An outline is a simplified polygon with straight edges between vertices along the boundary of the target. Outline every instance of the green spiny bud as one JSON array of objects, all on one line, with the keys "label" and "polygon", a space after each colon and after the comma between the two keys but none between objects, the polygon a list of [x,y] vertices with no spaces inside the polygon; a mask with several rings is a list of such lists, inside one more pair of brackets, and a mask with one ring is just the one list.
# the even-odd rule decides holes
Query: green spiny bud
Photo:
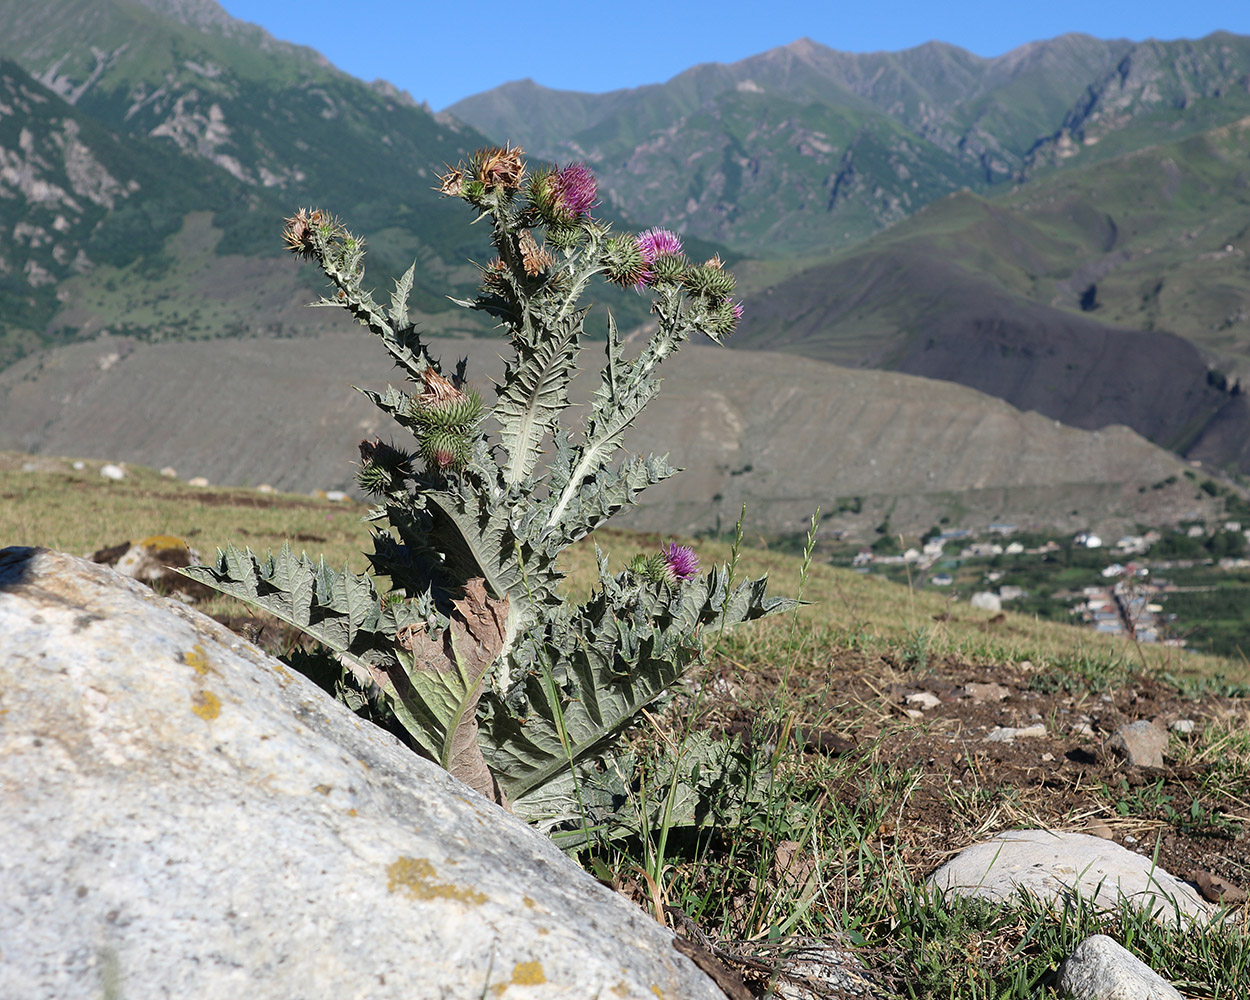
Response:
[{"label": "green spiny bud", "polygon": [[461,394],[461,398],[455,398],[423,405],[417,400],[415,408],[410,408],[410,413],[423,429],[434,430],[469,430],[475,427],[483,413],[483,405],[480,395],[474,390],[470,389]]},{"label": "green spiny bud", "polygon": [[422,438],[420,453],[427,466],[442,471],[462,471],[471,460],[473,439],[470,435],[454,430],[436,430]]},{"label": "green spiny bud", "polygon": [[710,307],[703,325],[703,331],[714,340],[719,341],[723,337],[733,332],[737,325],[742,313],[741,305],[728,299],[723,299]]},{"label": "green spiny bud", "polygon": [[610,238],[604,246],[601,259],[606,276],[612,281],[625,287],[641,285],[649,273],[646,260],[635,236],[626,234]]},{"label": "green spiny bud", "polygon": [[581,225],[563,226],[548,226],[546,237],[549,244],[559,249],[573,249],[584,241],[587,232]]},{"label": "green spiny bud", "polygon": [[712,299],[721,299],[732,293],[735,287],[735,280],[732,274],[724,269],[718,256],[703,264],[689,269],[684,276],[683,284],[692,294]]},{"label": "green spiny bud", "polygon": [[690,264],[685,255],[664,253],[659,255],[651,266],[652,284],[671,283],[681,283]]}]

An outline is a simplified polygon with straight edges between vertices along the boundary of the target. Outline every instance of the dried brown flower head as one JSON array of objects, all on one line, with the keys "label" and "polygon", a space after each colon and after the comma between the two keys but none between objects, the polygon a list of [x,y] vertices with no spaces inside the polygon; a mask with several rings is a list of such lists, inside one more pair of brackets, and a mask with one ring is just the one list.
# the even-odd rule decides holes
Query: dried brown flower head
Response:
[{"label": "dried brown flower head", "polygon": [[704,262],[703,266],[717,270],[723,270],[724,264],[718,254],[716,254]]},{"label": "dried brown flower head", "polygon": [[488,288],[497,291],[503,291],[508,287],[505,278],[507,267],[501,259],[496,257],[485,267],[481,267],[483,284]]},{"label": "dried brown flower head", "polygon": [[417,398],[418,405],[426,408],[443,404],[463,401],[467,397],[453,381],[440,374],[431,367],[427,367],[422,372],[424,388]]},{"label": "dried brown flower head", "polygon": [[438,189],[443,196],[459,197],[462,193],[464,184],[464,171],[458,167],[454,168],[448,166],[447,172],[440,177],[440,184]]},{"label": "dried brown flower head", "polygon": [[551,253],[537,244],[530,231],[526,229],[519,233],[518,244],[525,273],[531,277],[536,277],[548,269],[555,261]]},{"label": "dried brown flower head", "polygon": [[301,256],[311,256],[314,251],[312,235],[317,224],[313,217],[321,215],[320,210],[313,210],[310,215],[309,210],[301,208],[296,214],[284,221],[283,238],[288,250]]},{"label": "dried brown flower head", "polygon": [[471,164],[475,178],[488,188],[500,187],[506,190],[514,190],[520,188],[525,172],[525,165],[522,159],[523,150],[520,146],[516,147],[506,146],[501,148],[496,147],[479,150],[473,154]]}]

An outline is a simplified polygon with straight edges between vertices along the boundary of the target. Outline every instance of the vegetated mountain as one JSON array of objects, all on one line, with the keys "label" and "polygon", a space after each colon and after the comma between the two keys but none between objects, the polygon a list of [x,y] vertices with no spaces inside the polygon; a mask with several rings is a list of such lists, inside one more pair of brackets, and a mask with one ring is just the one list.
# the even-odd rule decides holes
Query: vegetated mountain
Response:
[{"label": "vegetated mountain", "polygon": [[[435,192],[438,171],[491,141],[456,119],[437,116],[383,80],[368,85],[337,70],[315,51],[277,41],[258,27],[235,20],[211,0],[0,0],[0,55],[9,57],[4,86],[39,95],[0,106],[4,238],[8,272],[0,291],[0,365],[34,347],[109,329],[151,338],[307,332],[325,325],[320,316],[296,311],[320,284],[309,269],[297,278],[294,262],[281,260],[280,220],[300,205],[315,204],[333,211],[369,243],[370,280],[385,292],[392,278],[417,261],[411,306],[430,328],[480,334],[490,327],[481,317],[448,308],[447,294],[470,295],[480,276],[472,262],[487,251],[480,233],[468,227],[464,205]],[[110,212],[104,202],[50,238],[51,204],[40,200],[46,184],[71,193],[65,182],[79,169],[71,160],[85,148],[119,186]],[[645,319],[646,305],[633,293],[603,289],[625,330]],[[74,129],[76,143],[63,142],[64,129]]]},{"label": "vegetated mountain", "polygon": [[511,136],[548,158],[584,158],[599,171],[618,204],[641,205],[673,227],[725,241],[746,254],[802,253],[848,245],[962,186],[983,189],[1085,158],[1121,152],[1250,114],[1250,38],[1218,32],[1199,41],[1130,43],[1070,35],[1027,45],[992,60],[937,41],[899,53],[850,54],[835,51],[805,39],[732,64],[699,65],[665,83],[595,96],[548,90],[526,80],[467,98],[446,110],[490,134]]},{"label": "vegetated mountain", "polygon": [[[805,529],[818,504],[832,527],[872,540],[879,525],[917,534],[945,517],[952,525],[980,529],[1001,521],[1066,531],[1094,528],[1113,534],[1142,523],[1163,524],[1216,516],[1215,500],[1195,487],[1178,458],[1121,426],[1093,432],[1074,429],[958,385],[887,372],[855,371],[800,357],[691,345],[665,364],[665,387],[624,442],[628,449],[664,453],[687,471],[653,489],[624,522],[642,529],[684,532],[730,530],[745,501],[751,532],[796,533]],[[153,344],[112,336],[23,359],[0,374],[0,449],[173,466],[185,479],[198,474],[227,486],[269,484],[292,490],[351,488],[358,441],[376,434],[402,445],[410,439],[350,386],[384,388],[386,365],[359,328],[309,338]],[[448,365],[467,355],[469,381],[488,396],[502,366],[497,339],[433,340],[432,351]],[[587,400],[598,378],[584,374],[573,387],[574,399]]]},{"label": "vegetated mountain", "polygon": [[986,199],[968,191],[943,199],[867,243],[777,282],[772,274],[754,296],[734,345],[792,351],[842,364],[882,367],[963,383],[1082,428],[1121,423],[1185,455],[1250,472],[1246,441],[1250,435],[1239,380],[1250,368],[1250,273],[1244,247],[1250,228],[1249,119],[1184,139],[1022,185],[1008,197]]},{"label": "vegetated mountain", "polygon": [[[0,0],[0,51],[22,65],[7,62],[0,77],[0,225],[5,236],[0,364],[37,345],[110,328],[154,337],[297,330],[317,319],[278,314],[295,299],[310,300],[311,274],[297,280],[294,261],[281,261],[280,220],[300,204],[317,203],[331,209],[369,236],[378,282],[419,260],[413,305],[419,312],[443,312],[448,290],[468,290],[475,282],[463,212],[431,191],[436,169],[487,141],[457,121],[441,121],[387,84],[366,85],[332,68],[315,52],[275,41],[260,29],[232,20],[213,0],[49,0]],[[276,283],[260,300],[255,293],[263,278]]]},{"label": "vegetated mountain", "polygon": [[10,61],[0,61],[0,231],[8,237],[0,247],[0,296],[5,305],[0,317],[0,366],[22,353],[57,337],[57,329],[46,330],[51,317],[76,298],[70,286],[92,272],[129,273],[135,282],[162,283],[170,261],[164,250],[166,240],[182,228],[184,215],[193,205],[217,218],[219,249],[223,254],[260,244],[273,234],[264,231],[267,221],[278,212],[265,191],[251,191],[227,173],[149,140],[116,135],[64,102]]}]

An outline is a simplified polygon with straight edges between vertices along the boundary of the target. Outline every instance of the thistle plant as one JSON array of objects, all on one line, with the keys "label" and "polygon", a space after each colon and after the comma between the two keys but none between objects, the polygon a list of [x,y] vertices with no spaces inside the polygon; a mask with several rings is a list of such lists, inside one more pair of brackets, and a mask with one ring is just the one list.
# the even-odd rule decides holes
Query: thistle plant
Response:
[{"label": "thistle plant", "polygon": [[[575,817],[609,826],[619,772],[612,763],[613,747],[638,712],[674,685],[701,653],[704,634],[794,607],[794,601],[765,597],[765,579],[735,584],[726,566],[700,572],[696,553],[675,543],[613,575],[597,546],[599,585],[582,605],[560,598],[558,555],[675,472],[664,456],[622,455],[622,436],[660,389],[659,366],[696,332],[719,344],[741,317],[732,275],[718,258],[693,264],[672,232],[617,233],[593,216],[598,190],[591,170],[579,163],[528,173],[519,147],[484,149],[441,176],[441,193],[462,199],[488,229],[495,257],[484,266],[477,298],[454,302],[495,318],[512,351],[488,407],[463,362],[444,372],[407,316],[413,269],[398,279],[386,307],[363,287],[365,243],[325,210],[302,210],[287,221],[284,236],[289,250],[320,265],[333,290],[314,305],[344,307],[379,339],[406,379],[401,387],[361,391],[414,437],[407,447],[375,440],[361,442],[358,485],[374,498],[372,575],[358,576],[283,550],[263,558],[230,547],[191,576],[289,621],[334,651],[354,674],[382,692],[390,709],[424,753],[495,801],[550,829]],[[610,315],[599,386],[582,420],[570,410],[569,385],[578,368],[589,309],[578,302],[596,278],[652,296],[657,329],[637,355],[627,358]]]}]

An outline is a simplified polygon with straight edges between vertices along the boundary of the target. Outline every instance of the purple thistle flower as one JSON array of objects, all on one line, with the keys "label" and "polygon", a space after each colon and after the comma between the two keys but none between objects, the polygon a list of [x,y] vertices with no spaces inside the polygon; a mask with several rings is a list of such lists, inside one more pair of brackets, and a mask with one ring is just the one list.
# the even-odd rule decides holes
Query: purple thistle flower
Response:
[{"label": "purple thistle flower", "polygon": [[737,301],[732,304],[732,309],[735,322],[740,321],[744,311],[742,301]]},{"label": "purple thistle flower", "polygon": [[693,579],[698,572],[698,557],[690,547],[679,545],[671,541],[668,545],[662,546],[662,551],[670,578],[674,581],[680,580],[687,581]]},{"label": "purple thistle flower", "polygon": [[638,235],[638,244],[644,258],[648,264],[652,263],[662,254],[681,254],[683,249],[680,237],[670,231],[659,228],[652,228]]},{"label": "purple thistle flower", "polygon": [[575,219],[579,217],[588,215],[591,209],[599,204],[597,197],[597,182],[593,174],[585,164],[580,162],[572,162],[561,169],[554,177],[556,192],[555,202],[557,207],[563,210]]}]

